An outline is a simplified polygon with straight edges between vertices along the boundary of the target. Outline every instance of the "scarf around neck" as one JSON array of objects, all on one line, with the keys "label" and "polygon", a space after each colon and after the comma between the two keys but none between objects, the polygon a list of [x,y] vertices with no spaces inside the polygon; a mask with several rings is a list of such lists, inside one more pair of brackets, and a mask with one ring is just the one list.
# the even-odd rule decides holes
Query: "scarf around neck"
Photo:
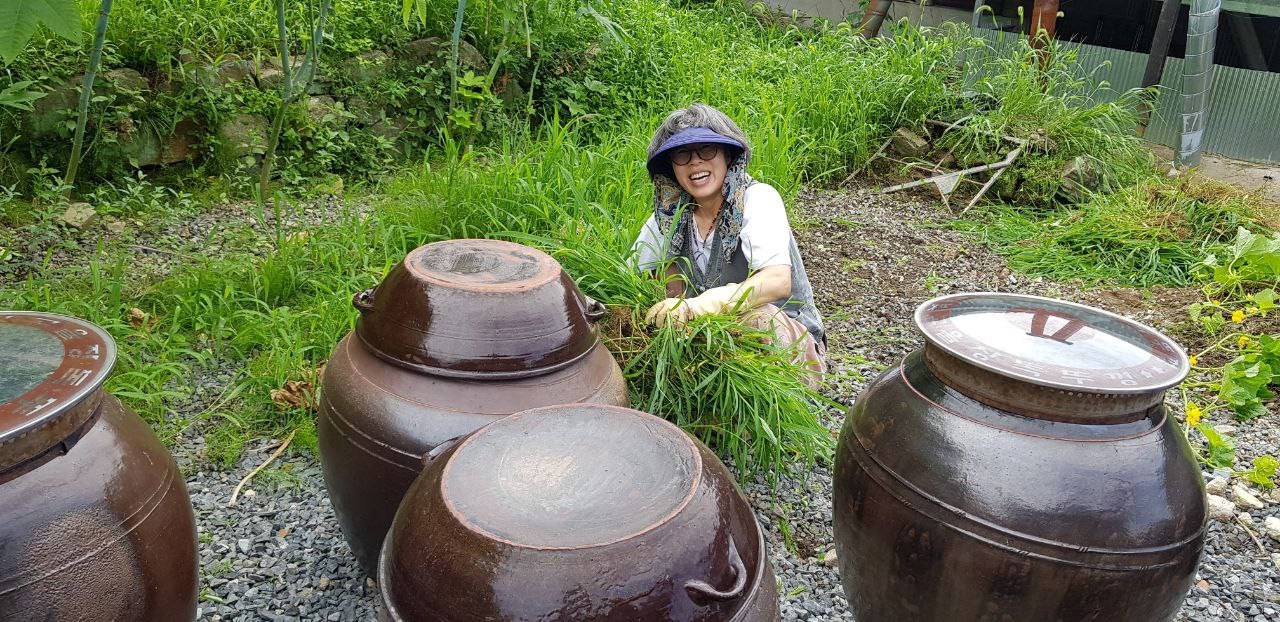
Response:
[{"label": "scarf around neck", "polygon": [[[698,293],[717,286],[723,268],[738,248],[743,222],[743,199],[745,192],[756,181],[746,172],[747,158],[745,153],[737,156],[729,166],[724,180],[723,203],[712,228],[710,256],[705,272],[691,260],[687,272]],[[689,256],[687,252],[693,245],[694,225],[693,208],[696,204],[691,196],[670,176],[658,173],[651,176],[656,190],[654,214],[660,233],[671,238],[664,255],[665,260]]]}]

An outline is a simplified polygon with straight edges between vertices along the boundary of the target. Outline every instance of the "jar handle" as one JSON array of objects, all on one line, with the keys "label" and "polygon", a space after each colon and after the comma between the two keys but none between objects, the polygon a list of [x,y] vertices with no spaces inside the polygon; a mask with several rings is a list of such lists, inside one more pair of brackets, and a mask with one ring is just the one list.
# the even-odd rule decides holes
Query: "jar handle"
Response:
[{"label": "jar handle", "polygon": [[734,584],[727,591],[719,591],[708,583],[703,581],[693,580],[686,581],[685,588],[691,595],[696,595],[717,601],[727,601],[741,596],[746,587],[747,581],[747,571],[731,535],[728,540],[729,556],[729,564],[735,574]]},{"label": "jar handle", "polygon": [[370,288],[354,295],[352,301],[353,306],[362,313],[367,313],[374,310],[373,299],[375,288]]},{"label": "jar handle", "polygon": [[584,294],[583,297],[585,305],[584,315],[589,322],[594,323],[605,317],[608,313],[607,306]]},{"label": "jar handle", "polygon": [[424,469],[437,459],[440,455],[451,448],[471,433],[469,432],[445,440],[438,444],[424,455],[422,459]]}]

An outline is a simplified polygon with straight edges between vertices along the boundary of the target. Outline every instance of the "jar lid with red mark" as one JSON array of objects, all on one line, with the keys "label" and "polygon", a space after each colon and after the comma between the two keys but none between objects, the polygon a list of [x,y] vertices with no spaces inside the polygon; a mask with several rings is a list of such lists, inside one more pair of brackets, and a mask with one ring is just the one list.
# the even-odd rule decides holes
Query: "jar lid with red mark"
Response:
[{"label": "jar lid with red mark", "polygon": [[89,422],[102,399],[101,387],[113,367],[116,356],[116,343],[102,328],[79,319],[42,312],[0,311],[0,473],[45,453],[74,436]]},{"label": "jar lid with red mark", "polygon": [[1133,395],[1161,392],[1180,383],[1190,370],[1186,352],[1169,337],[1136,321],[1092,307],[1044,297],[1002,293],[964,293],[935,298],[917,307],[915,321],[930,345],[981,369],[1026,383],[1073,392]]}]

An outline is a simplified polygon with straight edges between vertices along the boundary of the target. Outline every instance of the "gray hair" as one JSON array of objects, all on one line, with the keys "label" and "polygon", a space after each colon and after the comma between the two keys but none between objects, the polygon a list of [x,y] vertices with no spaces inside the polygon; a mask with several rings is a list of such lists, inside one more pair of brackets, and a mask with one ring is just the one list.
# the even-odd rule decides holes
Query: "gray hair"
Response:
[{"label": "gray hair", "polygon": [[751,154],[751,148],[745,134],[733,120],[714,107],[701,103],[695,103],[686,108],[678,109],[670,113],[656,130],[648,147],[648,157],[652,158],[663,144],[678,132],[691,128],[707,128],[721,135],[737,140],[745,147],[744,155],[749,162]]}]

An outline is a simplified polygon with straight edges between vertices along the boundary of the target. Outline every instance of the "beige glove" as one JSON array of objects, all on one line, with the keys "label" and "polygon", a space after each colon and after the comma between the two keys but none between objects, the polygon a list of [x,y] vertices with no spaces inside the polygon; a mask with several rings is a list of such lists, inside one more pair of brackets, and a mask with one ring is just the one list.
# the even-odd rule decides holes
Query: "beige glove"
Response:
[{"label": "beige glove", "polygon": [[669,321],[679,324],[687,320],[688,307],[684,298],[666,298],[651,307],[646,314],[645,321],[656,325],[661,325]]},{"label": "beige glove", "polygon": [[710,314],[725,313],[733,307],[740,297],[738,284],[735,283],[709,289],[696,297],[686,300],[688,320]]}]

